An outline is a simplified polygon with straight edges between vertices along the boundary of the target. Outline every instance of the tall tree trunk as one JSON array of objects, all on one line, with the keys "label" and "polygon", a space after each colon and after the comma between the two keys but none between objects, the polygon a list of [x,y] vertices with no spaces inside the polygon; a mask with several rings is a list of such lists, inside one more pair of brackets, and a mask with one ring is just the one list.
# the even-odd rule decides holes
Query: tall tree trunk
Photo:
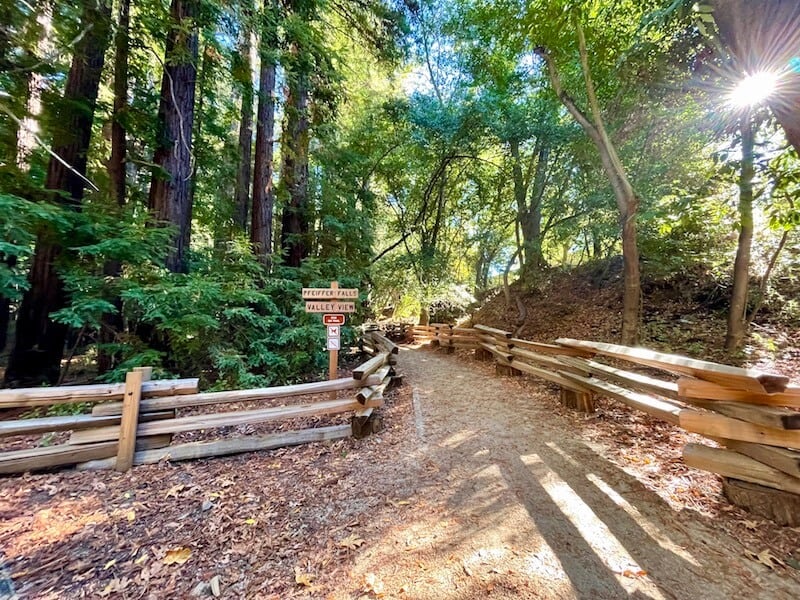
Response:
[{"label": "tall tree trunk", "polygon": [[544,265],[544,260],[542,248],[542,204],[547,184],[547,171],[549,163],[550,149],[546,143],[537,141],[536,150],[536,163],[527,210],[523,216],[521,223],[521,229],[523,236],[525,259],[525,275],[529,275],[533,272],[541,269]]},{"label": "tall tree trunk", "polygon": [[521,273],[526,272],[529,258],[525,251],[525,238],[524,234],[526,217],[528,213],[527,198],[527,187],[525,183],[519,144],[519,140],[513,139],[509,141],[509,150],[512,161],[511,166],[514,197],[517,211],[517,226],[519,230],[523,231],[523,243],[520,248],[519,257],[521,264]]},{"label": "tall tree trunk", "polygon": [[[190,209],[194,207],[199,181],[198,175],[199,165],[207,155],[203,136],[205,117],[205,104],[208,79],[211,68],[212,55],[211,49],[208,45],[204,44],[196,76],[195,93],[195,103],[192,127],[192,139],[191,170],[188,205]],[[214,247],[218,247],[221,237],[219,224],[215,223],[213,230]],[[198,50],[201,44],[198,40]]]},{"label": "tall tree trunk", "polygon": [[767,101],[769,105],[786,134],[788,140],[800,153],[800,71],[789,62],[796,59],[800,45],[800,3],[794,0],[710,0],[722,42],[736,58],[743,73],[752,74],[765,70],[780,73],[781,77],[779,88]]},{"label": "tall tree trunk", "polygon": [[113,109],[111,129],[111,152],[108,164],[108,170],[111,183],[112,192],[118,206],[123,207],[126,202],[126,160],[127,148],[126,131],[124,122],[127,110],[128,82],[129,28],[130,0],[120,0],[116,36],[115,35],[114,92]]},{"label": "tall tree trunk", "polygon": [[[115,39],[114,81],[113,85],[114,93],[111,129],[111,151],[107,169],[109,174],[111,191],[118,207],[123,207],[126,203],[126,173],[127,139],[124,120],[127,111],[130,0],[120,0],[118,11],[117,28]],[[106,373],[114,367],[116,354],[102,347],[115,341],[117,334],[123,329],[122,308],[122,300],[118,295],[111,300],[117,310],[113,313],[107,313],[103,315],[99,339],[101,346],[98,350],[97,363],[99,373]],[[104,276],[117,279],[121,273],[121,263],[115,259],[104,263]]]},{"label": "tall tree trunk", "polygon": [[254,254],[266,264],[268,258],[272,251],[274,200],[273,175],[273,140],[275,125],[275,102],[274,95],[276,79],[276,66],[274,54],[278,44],[277,33],[277,24],[278,14],[275,0],[264,0],[259,46],[260,65],[255,153],[253,173],[252,210],[250,238]]},{"label": "tall tree trunk", "polygon": [[[8,340],[8,333],[10,322],[10,314],[11,304],[10,299],[4,296],[0,296],[0,352],[4,351]],[[8,256],[1,259],[6,263],[6,267],[10,270],[13,270],[17,264],[17,256]]]},{"label": "tall tree trunk", "polygon": [[742,157],[739,184],[739,204],[740,230],[733,274],[733,288],[728,319],[725,346],[726,351],[734,351],[740,347],[744,339],[746,331],[746,314],[748,294],[750,258],[753,233],[753,181],[755,172],[754,167],[754,132],[752,118],[749,112],[741,118],[740,126],[742,142]]},{"label": "tall tree trunk", "polygon": [[157,168],[153,174],[149,197],[149,207],[156,219],[165,224],[177,227],[178,231],[166,261],[167,268],[173,272],[188,272],[187,252],[190,242],[192,211],[191,201],[192,151],[192,136],[198,53],[198,37],[196,19],[199,0],[171,0],[171,22],[166,41],[166,49],[158,115],[159,123],[159,137],[153,161]]},{"label": "tall tree trunk", "polygon": [[283,210],[281,236],[281,245],[285,258],[285,265],[298,268],[309,253],[309,235],[310,231],[308,197],[309,105],[308,76],[304,73],[289,74],[289,81],[285,106],[286,118],[282,145],[283,159],[282,172],[282,184],[288,195],[288,200]]},{"label": "tall tree trunk", "polygon": [[[29,170],[29,158],[36,145],[35,136],[39,129],[39,118],[42,106],[41,102],[46,80],[45,75],[35,68],[28,77],[28,95],[26,105],[26,111],[17,135],[16,162],[18,168],[25,173]],[[39,60],[46,62],[53,49],[52,32],[53,0],[44,0],[37,5],[37,13],[36,24],[40,28],[36,54]]]},{"label": "tall tree trunk", "polygon": [[248,213],[250,202],[250,190],[252,171],[253,102],[254,98],[251,51],[252,32],[249,22],[252,10],[249,6],[244,9],[244,22],[241,26],[240,38],[234,64],[234,77],[240,89],[241,97],[240,117],[237,160],[238,164],[235,194],[234,223],[239,232],[246,232]]},{"label": "tall tree trunk", "polygon": [[[105,53],[109,39],[111,6],[109,1],[83,0],[82,24],[86,32],[76,43],[63,97],[56,110],[55,121],[60,125],[53,133],[53,150],[71,169],[54,158],[50,160],[45,187],[55,192],[54,201],[79,210],[83,194],[88,152],[96,102]],[[5,376],[7,382],[18,382],[46,380],[54,384],[58,379],[65,341],[68,328],[51,320],[49,314],[66,306],[67,300],[62,281],[55,270],[63,249],[55,232],[45,229],[39,233],[29,275],[29,288],[22,300],[17,321],[16,340]]]},{"label": "tall tree trunk", "polygon": [[622,328],[622,344],[634,345],[638,340],[638,332],[641,309],[641,288],[638,245],[637,240],[637,215],[639,204],[639,199],[629,181],[625,170],[605,128],[588,63],[588,55],[583,29],[580,21],[576,19],[575,24],[579,42],[580,59],[585,82],[586,92],[592,116],[590,117],[580,109],[574,100],[563,88],[558,70],[552,57],[546,48],[538,47],[536,51],[545,61],[553,88],[559,99],[592,140],[597,148],[605,172],[613,190],[619,213],[622,235],[624,282]]}]

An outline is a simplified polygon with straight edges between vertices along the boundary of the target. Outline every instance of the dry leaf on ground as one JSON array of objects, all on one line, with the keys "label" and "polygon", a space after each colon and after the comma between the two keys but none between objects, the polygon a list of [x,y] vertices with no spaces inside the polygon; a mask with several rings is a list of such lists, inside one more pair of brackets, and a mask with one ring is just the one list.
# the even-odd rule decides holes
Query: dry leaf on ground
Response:
[{"label": "dry leaf on ground", "polygon": [[179,564],[183,564],[187,562],[191,556],[192,552],[190,548],[184,547],[181,547],[172,549],[167,552],[162,562],[166,565]]},{"label": "dry leaf on ground", "polygon": [[750,559],[760,563],[771,569],[775,569],[777,567],[786,567],[786,563],[774,555],[768,548],[758,553],[748,550],[744,553]]},{"label": "dry leaf on ground", "polygon": [[296,584],[301,585],[306,587],[310,587],[316,578],[315,574],[304,572],[300,567],[296,566],[294,567],[295,579]]},{"label": "dry leaf on ground", "polygon": [[351,550],[355,550],[365,543],[365,539],[359,538],[356,534],[352,534],[347,537],[337,542],[338,547],[347,548]]}]

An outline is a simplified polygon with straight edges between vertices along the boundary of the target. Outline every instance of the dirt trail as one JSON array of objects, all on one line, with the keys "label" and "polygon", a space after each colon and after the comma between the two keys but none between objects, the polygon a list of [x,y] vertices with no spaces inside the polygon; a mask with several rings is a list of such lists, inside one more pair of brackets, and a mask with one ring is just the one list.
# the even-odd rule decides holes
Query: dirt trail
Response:
[{"label": "dirt trail", "polygon": [[[401,365],[414,394],[414,427],[418,438],[416,448],[392,461],[392,477],[398,487],[417,485],[417,492],[410,502],[398,507],[394,524],[389,526],[356,557],[350,583],[363,582],[369,598],[382,593],[383,597],[425,600],[484,598],[798,598],[800,587],[787,570],[779,574],[741,556],[741,545],[714,526],[714,522],[693,511],[674,512],[659,496],[593,450],[570,431],[568,422],[512,379],[493,377],[489,366],[421,350],[402,352]],[[328,597],[339,599],[360,597],[347,583]]]}]

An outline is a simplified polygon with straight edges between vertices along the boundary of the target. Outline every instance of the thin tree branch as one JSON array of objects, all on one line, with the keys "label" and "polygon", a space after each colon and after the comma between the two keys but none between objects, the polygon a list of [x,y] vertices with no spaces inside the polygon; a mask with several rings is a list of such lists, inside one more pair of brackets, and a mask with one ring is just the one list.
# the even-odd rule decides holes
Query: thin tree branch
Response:
[{"label": "thin tree branch", "polygon": [[[98,187],[90,180],[79,172],[51,149],[38,135],[31,131],[28,132],[40,146],[44,149],[54,158],[64,166],[72,173],[89,185],[95,192],[100,191]],[[21,120],[4,104],[0,101],[0,112],[4,113],[15,122],[18,126],[22,127],[23,125]]]}]

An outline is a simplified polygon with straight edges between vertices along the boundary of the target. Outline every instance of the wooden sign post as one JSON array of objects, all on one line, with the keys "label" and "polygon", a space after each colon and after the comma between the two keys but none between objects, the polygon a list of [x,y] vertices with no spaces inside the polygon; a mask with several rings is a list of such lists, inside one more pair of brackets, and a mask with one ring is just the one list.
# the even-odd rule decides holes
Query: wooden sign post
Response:
[{"label": "wooden sign post", "polygon": [[[333,380],[337,379],[338,371],[338,363],[339,343],[340,337],[336,336],[335,338],[327,337],[327,349],[329,353],[329,380]],[[331,289],[335,290],[338,289],[338,282],[336,281],[331,282]],[[336,341],[333,348],[331,341],[335,339]]]},{"label": "wooden sign post", "polygon": [[338,354],[340,347],[340,336],[341,326],[345,323],[344,313],[355,313],[355,304],[354,300],[358,298],[358,289],[347,288],[340,289],[337,281],[333,281],[329,288],[303,288],[302,295],[306,302],[305,311],[311,313],[323,313],[323,323],[327,326],[326,348],[329,353],[329,380],[337,380],[338,362]]}]

